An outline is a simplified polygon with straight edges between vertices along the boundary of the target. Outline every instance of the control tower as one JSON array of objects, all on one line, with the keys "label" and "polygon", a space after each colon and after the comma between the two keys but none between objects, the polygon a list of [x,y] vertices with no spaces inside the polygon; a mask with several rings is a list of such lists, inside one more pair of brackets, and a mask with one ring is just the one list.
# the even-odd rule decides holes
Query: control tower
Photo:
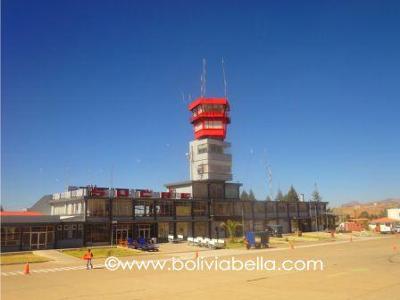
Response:
[{"label": "control tower", "polygon": [[229,101],[225,98],[209,98],[201,97],[189,104],[188,108],[192,114],[190,121],[193,126],[195,140],[190,142],[189,156],[190,164],[190,179],[193,181],[211,180],[226,181],[232,180],[232,157],[230,153],[230,144],[224,141],[226,137],[227,126],[230,122],[229,111]]}]

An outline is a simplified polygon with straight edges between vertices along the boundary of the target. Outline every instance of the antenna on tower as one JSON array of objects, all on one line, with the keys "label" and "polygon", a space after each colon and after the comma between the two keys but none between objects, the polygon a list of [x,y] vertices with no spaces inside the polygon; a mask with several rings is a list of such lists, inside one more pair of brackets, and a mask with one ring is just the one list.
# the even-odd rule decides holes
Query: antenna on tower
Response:
[{"label": "antenna on tower", "polygon": [[206,92],[206,60],[204,57],[202,61],[203,65],[203,66],[201,78],[201,97],[203,98],[205,96]]},{"label": "antenna on tower", "polygon": [[114,188],[113,184],[114,186],[114,164],[112,164],[110,172],[110,189],[113,189]]},{"label": "antenna on tower", "polygon": [[270,196],[271,200],[274,199],[272,182],[272,171],[270,165],[267,165],[267,169],[268,179],[269,188]]},{"label": "antenna on tower", "polygon": [[224,95],[226,99],[227,97],[227,85],[226,76],[224,64],[224,59],[222,56],[222,60],[221,63],[223,76],[224,86]]},{"label": "antenna on tower", "polygon": [[181,91],[182,100],[183,104],[186,104],[185,95],[183,91]]}]

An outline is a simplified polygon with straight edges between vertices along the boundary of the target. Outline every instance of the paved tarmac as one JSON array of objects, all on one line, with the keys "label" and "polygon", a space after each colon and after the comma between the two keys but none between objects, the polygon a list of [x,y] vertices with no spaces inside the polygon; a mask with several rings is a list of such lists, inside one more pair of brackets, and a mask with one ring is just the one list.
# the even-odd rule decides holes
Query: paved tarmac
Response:
[{"label": "paved tarmac", "polygon": [[[378,299],[400,299],[400,235],[382,238],[366,238],[352,241],[341,241],[299,246],[292,250],[286,248],[244,251],[244,250],[204,251],[199,253],[200,257],[206,257],[210,261],[217,252],[221,259],[233,256],[242,261],[259,257],[270,260],[275,259],[278,263],[288,259],[292,260],[307,259],[320,260],[324,262],[324,269],[316,271],[197,271],[170,271],[166,270],[130,271],[123,270],[109,271],[103,267],[103,262],[97,261],[97,268],[90,271],[84,270],[82,265],[73,266],[59,265],[55,263],[31,264],[32,275],[19,275],[21,266],[4,266],[1,272],[5,274],[12,272],[16,273],[1,276],[2,286],[1,293],[2,299],[152,299],[207,299],[211,297],[215,299],[325,299],[361,299],[365,300]],[[191,258],[192,254],[185,251],[181,254],[162,255],[162,259],[171,259],[172,255],[183,258]],[[159,255],[151,255],[146,258],[155,259]]]}]

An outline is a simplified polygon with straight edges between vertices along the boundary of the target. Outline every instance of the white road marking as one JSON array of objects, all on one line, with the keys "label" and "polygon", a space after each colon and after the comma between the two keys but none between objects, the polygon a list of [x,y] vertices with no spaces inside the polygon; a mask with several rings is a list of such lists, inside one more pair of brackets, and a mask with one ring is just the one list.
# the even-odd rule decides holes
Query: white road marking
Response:
[{"label": "white road marking", "polygon": [[[42,273],[56,272],[69,271],[78,270],[82,270],[86,269],[86,266],[72,266],[70,267],[60,267],[48,269],[31,270],[30,272],[31,274],[33,273],[37,274]],[[13,271],[11,272],[1,272],[1,276],[10,276],[23,275],[25,274],[21,271]],[[92,266],[95,268],[101,268],[105,266],[102,264]]]}]

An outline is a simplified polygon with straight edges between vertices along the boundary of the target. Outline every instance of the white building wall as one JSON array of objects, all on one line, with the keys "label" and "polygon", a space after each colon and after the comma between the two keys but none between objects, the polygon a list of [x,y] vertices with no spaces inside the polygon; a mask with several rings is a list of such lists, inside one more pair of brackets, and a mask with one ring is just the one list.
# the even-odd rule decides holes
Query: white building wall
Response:
[{"label": "white building wall", "polygon": [[73,202],[65,203],[56,203],[52,204],[51,209],[51,215],[58,215],[62,216],[75,215],[79,215],[84,213],[84,202],[83,200],[79,201],[74,200]]},{"label": "white building wall", "polygon": [[189,147],[190,175],[191,180],[219,180],[228,181],[232,180],[232,158],[228,151],[231,144],[220,140],[210,139],[202,139],[191,141]]},{"label": "white building wall", "polygon": [[387,217],[391,219],[400,220],[400,208],[391,208],[393,209],[388,209],[387,212]]},{"label": "white building wall", "polygon": [[192,186],[191,184],[187,186],[178,187],[174,188],[174,192],[177,193],[188,193],[193,194],[192,192],[193,188],[192,190]]}]

